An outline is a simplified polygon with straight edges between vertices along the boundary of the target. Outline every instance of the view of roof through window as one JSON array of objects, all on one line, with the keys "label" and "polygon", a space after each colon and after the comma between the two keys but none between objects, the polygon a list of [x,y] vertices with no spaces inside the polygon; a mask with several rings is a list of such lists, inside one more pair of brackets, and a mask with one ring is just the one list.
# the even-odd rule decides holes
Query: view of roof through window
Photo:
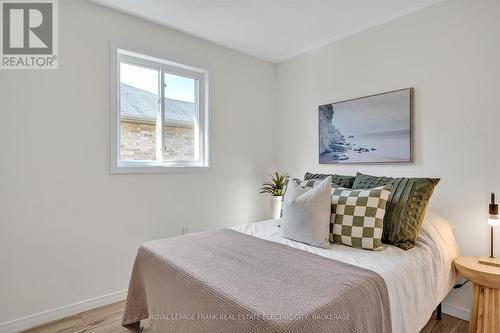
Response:
[{"label": "view of roof through window", "polygon": [[[161,71],[155,69],[125,62],[120,62],[120,108],[121,130],[120,155],[122,160],[154,160],[158,159],[157,143],[163,141],[162,160],[191,160],[197,158],[195,145],[196,145],[195,127],[196,117],[196,79],[163,72],[165,82],[163,106],[165,111],[163,124],[157,122],[158,113],[160,109],[159,98],[161,86]],[[158,139],[157,126],[161,126],[163,139]]]},{"label": "view of roof through window", "polygon": [[[121,103],[122,107],[121,112],[121,117],[139,118],[143,118],[152,120],[156,119],[156,114],[159,92],[158,94],[159,82],[159,71],[126,63],[121,63],[120,70],[120,75]],[[166,121],[182,123],[193,123],[195,116],[195,107],[194,103],[195,97],[195,80],[190,78],[180,76],[166,73],[165,78],[166,87],[165,92],[166,101],[165,99]]]},{"label": "view of roof through window", "polygon": [[[158,71],[125,63],[122,63],[120,70],[120,82],[130,86],[150,93],[158,96]],[[190,78],[180,76],[166,73],[165,78],[165,82],[168,88],[166,91],[166,98],[182,101],[194,103],[195,97],[194,80]]]}]

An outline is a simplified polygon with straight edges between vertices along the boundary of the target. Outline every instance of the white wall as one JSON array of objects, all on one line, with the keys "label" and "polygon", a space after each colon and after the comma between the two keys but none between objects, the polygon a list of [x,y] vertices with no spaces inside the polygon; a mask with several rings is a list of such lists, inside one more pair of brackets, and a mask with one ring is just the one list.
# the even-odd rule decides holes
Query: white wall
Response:
[{"label": "white wall", "polygon": [[[485,222],[489,191],[500,192],[499,166],[500,48],[500,5],[494,1],[448,1],[291,59],[276,66],[187,35],[80,0],[60,1],[60,69],[53,71],[0,71],[0,323],[127,288],[134,253],[142,241],[179,234],[184,224],[193,232],[260,219],[266,215],[266,201],[256,191],[265,173],[273,170],[273,160],[280,169],[298,177],[307,171],[353,174],[357,171],[380,175],[429,176],[443,178],[432,199],[431,208],[455,224],[457,240],[463,255],[487,254],[489,233]],[[210,70],[213,147],[213,172],[200,174],[109,175],[109,40],[153,55]],[[317,105],[409,86],[415,87],[415,164],[408,165],[330,166],[317,164]],[[469,307],[469,295],[466,289],[450,296],[446,302],[460,309]],[[500,254],[500,241],[495,249]]]},{"label": "white wall", "polygon": [[[275,152],[278,169],[300,177],[306,171],[346,174],[354,174],[358,171],[378,175],[403,176],[429,176],[443,178],[432,197],[431,208],[456,225],[456,238],[463,255],[488,254],[489,232],[486,222],[489,193],[494,190],[500,194],[499,163],[500,85],[500,1],[448,1],[367,31],[352,36],[281,63],[277,67],[277,79]],[[415,87],[415,163],[410,165],[318,165],[318,105],[406,87]],[[449,297],[445,302],[459,308],[469,308],[470,289],[464,288]],[[500,242],[496,241],[496,251],[500,256]]]},{"label": "white wall", "polygon": [[[139,245],[144,241],[180,234],[184,224],[191,232],[244,223],[267,216],[267,200],[258,194],[258,188],[266,173],[272,171],[272,115],[274,103],[274,65],[190,36],[81,0],[59,1],[60,35],[60,69],[52,71],[0,71],[1,91],[0,146],[3,165],[0,176],[0,251],[2,263],[0,267],[0,323],[87,299],[126,289],[134,256]],[[109,40],[152,55],[209,70],[212,122],[213,170],[207,174],[113,175],[109,173]]]}]

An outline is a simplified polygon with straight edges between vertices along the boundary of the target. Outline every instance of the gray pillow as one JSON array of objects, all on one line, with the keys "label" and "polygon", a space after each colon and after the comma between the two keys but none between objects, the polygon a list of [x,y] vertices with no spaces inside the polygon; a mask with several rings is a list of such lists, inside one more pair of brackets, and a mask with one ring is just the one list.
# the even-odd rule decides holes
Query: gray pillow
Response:
[{"label": "gray pillow", "polygon": [[329,230],[331,207],[331,177],[327,177],[318,185],[312,188],[304,188],[294,182],[289,182],[283,203],[284,207],[281,228],[281,233],[282,237],[319,247],[330,248],[329,237]]},{"label": "gray pillow", "polygon": [[[288,185],[289,182],[293,182],[303,188],[311,188],[316,186],[320,184],[324,178],[320,179],[302,180],[297,178],[293,178],[293,179],[287,176],[285,180],[284,193],[281,200],[281,210],[280,215],[281,219],[283,216],[283,212],[284,204],[283,204],[285,196],[286,196],[286,192]],[[337,186],[332,183],[332,187],[337,187]],[[279,223],[278,226],[280,226]]]}]

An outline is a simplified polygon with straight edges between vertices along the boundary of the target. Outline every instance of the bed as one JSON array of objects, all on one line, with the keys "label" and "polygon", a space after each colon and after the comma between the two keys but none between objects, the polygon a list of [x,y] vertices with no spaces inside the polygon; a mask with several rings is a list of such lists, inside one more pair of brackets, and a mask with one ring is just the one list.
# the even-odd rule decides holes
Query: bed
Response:
[{"label": "bed", "polygon": [[[315,324],[314,331],[420,332],[434,311],[451,289],[456,281],[457,275],[452,263],[458,252],[451,226],[448,222],[432,212],[427,212],[416,246],[407,252],[390,245],[384,245],[383,251],[369,251],[336,244],[330,249],[324,249],[282,238],[278,225],[279,220],[270,220],[231,227],[220,233],[214,247],[206,247],[203,239],[215,239],[213,235],[205,234],[191,238],[184,236],[145,243],[139,251],[132,275],[123,323],[125,327],[138,330],[141,319],[151,318],[153,330],[157,333],[165,332],[224,331],[255,332],[260,331],[291,332],[310,331]],[[321,271],[313,274],[317,288],[311,287],[309,281],[304,282],[302,292],[294,290],[301,310],[310,306],[316,312],[344,308],[358,315],[352,320],[362,326],[352,326],[346,321],[303,321],[296,319],[283,321],[259,317],[243,323],[231,320],[231,314],[246,314],[248,318],[260,310],[264,312],[275,307],[286,312],[295,312],[294,307],[279,299],[279,284],[287,281],[277,281],[284,270],[312,270],[309,264],[321,266]],[[351,279],[339,290],[318,294],[314,297],[331,297],[330,309],[326,309],[328,299],[313,305],[311,296],[320,290],[328,290],[334,281],[329,281],[330,285],[321,286],[322,281],[328,280],[330,272],[337,279]],[[194,316],[196,312],[207,308],[227,314],[214,321]],[[293,274],[291,285],[295,286],[308,279],[307,275]],[[238,275],[239,271],[255,280],[255,286]],[[264,262],[265,253],[280,258],[268,263]],[[258,247],[262,252],[248,251],[239,244],[246,244],[247,248]],[[239,253],[240,257],[231,256],[223,258],[229,252]],[[294,257],[300,262],[292,269]],[[232,262],[232,266],[225,267],[225,262]]]}]

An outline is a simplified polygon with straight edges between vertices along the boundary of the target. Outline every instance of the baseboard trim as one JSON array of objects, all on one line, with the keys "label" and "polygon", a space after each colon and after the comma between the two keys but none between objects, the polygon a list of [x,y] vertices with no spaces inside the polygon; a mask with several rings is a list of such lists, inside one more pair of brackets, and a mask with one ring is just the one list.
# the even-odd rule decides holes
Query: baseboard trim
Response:
[{"label": "baseboard trim", "polygon": [[[127,294],[127,290],[123,290],[94,298],[42,312],[6,322],[0,323],[0,333],[13,333],[56,320],[60,319],[86,311],[120,301],[126,299]],[[465,308],[450,304],[444,303],[442,305],[442,312],[454,317],[464,320],[469,321],[470,317],[470,310]]]},{"label": "baseboard trim", "polygon": [[68,305],[45,311],[6,322],[0,323],[0,333],[12,333],[27,329],[53,321],[106,305],[125,300],[127,295],[127,290],[122,290],[94,298]]},{"label": "baseboard trim", "polygon": [[451,304],[443,303],[442,306],[442,312],[454,317],[467,321],[471,320],[470,319],[470,309],[465,308]]}]

